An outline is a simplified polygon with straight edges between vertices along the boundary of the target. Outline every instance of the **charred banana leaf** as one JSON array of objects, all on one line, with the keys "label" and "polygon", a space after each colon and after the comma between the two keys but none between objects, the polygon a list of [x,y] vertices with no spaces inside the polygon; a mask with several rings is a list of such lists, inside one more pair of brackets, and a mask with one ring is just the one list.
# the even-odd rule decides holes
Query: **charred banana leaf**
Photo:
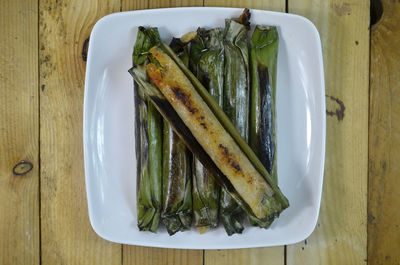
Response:
[{"label": "charred banana leaf", "polygon": [[164,195],[163,205],[162,220],[166,227],[169,234],[172,235],[179,231],[182,231],[190,228],[192,220],[192,197],[191,190],[192,186],[191,171],[191,155],[182,141],[174,132],[172,128],[166,120],[164,123],[164,132],[163,175],[163,197]]},{"label": "charred banana leaf", "polygon": [[[199,28],[196,36],[191,43],[190,59],[190,67],[192,71],[197,77],[200,82],[207,88],[209,92],[219,104],[222,108],[223,84],[223,69],[224,65],[223,40],[221,29],[217,28],[216,29],[206,30]],[[209,171],[203,166],[199,160],[194,159],[193,163],[194,167],[193,176],[193,204],[194,220],[195,226],[204,230],[210,227],[216,227],[218,224],[218,211],[219,205],[220,187]]]},{"label": "charred banana leaf", "polygon": [[[273,181],[277,184],[277,161],[276,150],[277,146],[276,133],[276,105],[275,107],[276,91],[277,57],[278,52],[279,36],[276,27],[267,26],[263,27],[258,25],[253,32],[250,43],[251,72],[252,80],[251,97],[250,120],[250,145],[270,175]],[[270,223],[264,223],[261,227],[266,228],[270,227]],[[250,223],[256,226],[256,222],[250,219]]]},{"label": "charred banana leaf", "polygon": [[[225,44],[225,65],[224,102],[223,109],[245,141],[248,141],[249,92],[249,65],[247,41],[247,27],[236,20],[226,20],[226,29],[224,38]],[[241,208],[226,191],[222,190],[221,196],[220,215],[226,231],[229,236],[235,233],[242,233],[244,228],[242,223],[244,214]]]},{"label": "charred banana leaf", "polygon": [[[137,82],[134,82],[135,118],[135,133],[137,165],[137,193],[138,225],[139,230],[146,231],[156,232],[159,224],[160,214],[161,210],[162,194],[162,118],[153,104],[149,101],[142,88]],[[134,46],[133,61],[133,65],[142,64],[147,60],[147,54],[151,47],[160,43],[158,31],[155,27],[147,29],[140,27],[138,31],[137,40]]]},{"label": "charred banana leaf", "polygon": [[[169,234],[172,235],[179,231],[182,231],[190,228],[192,220],[192,182],[191,169],[192,155],[183,142],[174,132],[168,121],[164,120],[163,151],[163,210],[161,216],[162,220],[166,227]],[[186,65],[188,65],[189,59],[188,48],[187,43],[182,42],[181,39],[173,38],[170,46]]]},{"label": "charred banana leaf", "polygon": [[[150,50],[152,63],[146,64],[146,71],[152,82],[145,91],[163,114],[164,118],[168,116],[164,109],[167,101],[197,141],[197,148],[199,144],[218,169],[212,168],[212,164],[201,161],[206,168],[217,173],[216,178],[245,211],[259,222],[273,221],[288,205],[288,201],[271,178],[255,154],[243,139],[225,114],[213,98],[171,49],[162,42],[161,47],[154,47]],[[132,71],[135,77],[140,78],[140,69],[133,68]],[[193,153],[195,143],[185,141]],[[177,117],[168,118],[171,124]],[[146,77],[138,82],[144,84],[146,81]],[[184,133],[180,132],[179,135],[185,137]],[[158,90],[154,89],[154,83]],[[177,132],[182,129],[178,127]]]},{"label": "charred banana leaf", "polygon": [[275,182],[277,181],[277,163],[276,150],[277,146],[276,133],[276,105],[275,107],[276,91],[277,59],[279,40],[279,36],[276,27],[266,26],[267,27],[257,26],[254,31],[250,42],[251,52],[251,66],[252,82],[250,120],[250,145],[253,149]]}]

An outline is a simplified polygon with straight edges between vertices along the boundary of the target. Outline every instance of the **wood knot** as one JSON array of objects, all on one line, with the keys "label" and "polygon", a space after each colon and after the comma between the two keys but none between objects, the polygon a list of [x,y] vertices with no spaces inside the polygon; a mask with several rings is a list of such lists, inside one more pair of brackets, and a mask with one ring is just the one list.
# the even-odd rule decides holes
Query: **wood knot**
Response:
[{"label": "wood knot", "polygon": [[84,41],[82,49],[82,60],[86,62],[87,60],[88,48],[89,42],[89,38],[88,38]]},{"label": "wood knot", "polygon": [[333,9],[337,15],[341,17],[342,16],[348,14],[346,15],[351,15],[352,9],[351,11],[351,7],[349,3],[345,3],[341,4],[334,4],[332,5]]},{"label": "wood knot", "polygon": [[24,175],[31,171],[33,168],[33,164],[30,162],[22,160],[13,167],[13,171],[12,169],[14,175]]},{"label": "wood knot", "polygon": [[336,103],[336,105],[335,110],[328,110],[328,105],[327,107],[326,114],[329,116],[336,116],[336,117],[338,121],[342,121],[344,117],[345,107],[344,103],[338,98],[332,96],[326,95],[327,98]]}]

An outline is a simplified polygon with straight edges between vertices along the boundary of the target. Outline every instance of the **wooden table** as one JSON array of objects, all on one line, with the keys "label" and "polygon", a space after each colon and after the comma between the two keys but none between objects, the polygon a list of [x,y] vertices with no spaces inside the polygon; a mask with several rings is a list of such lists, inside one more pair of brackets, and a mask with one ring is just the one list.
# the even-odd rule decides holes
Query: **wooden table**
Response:
[{"label": "wooden table", "polygon": [[[400,1],[384,0],[383,18],[370,29],[370,1],[360,0],[224,0],[175,0],[104,0],[57,0],[2,0],[0,8],[0,264],[219,264],[395,264],[400,264],[400,150]],[[247,7],[293,13],[307,17],[314,22],[320,33],[323,47],[326,80],[327,126],[327,140],[325,174],[321,210],[317,227],[311,236],[303,242],[283,247],[214,251],[161,249],[121,245],[108,242],[97,236],[90,226],[88,217],[83,166],[82,133],[82,114],[87,45],[91,29],[98,19],[109,13],[129,10],[175,6],[200,6],[205,5]]]}]

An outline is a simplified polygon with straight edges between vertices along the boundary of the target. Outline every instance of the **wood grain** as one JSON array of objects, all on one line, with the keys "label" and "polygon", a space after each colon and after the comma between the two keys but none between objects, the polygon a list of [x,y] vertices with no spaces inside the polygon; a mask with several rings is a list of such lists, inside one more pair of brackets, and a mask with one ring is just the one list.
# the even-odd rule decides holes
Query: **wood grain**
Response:
[{"label": "wood grain", "polygon": [[148,264],[155,265],[188,265],[186,264],[195,265],[203,265],[203,250],[182,250],[176,249],[154,248],[148,247],[130,246],[124,245],[123,252],[123,260],[122,264],[127,265],[135,264],[136,265]]},{"label": "wood grain", "polygon": [[269,1],[263,0],[214,0],[216,1],[210,0],[204,0],[204,5],[207,6],[226,7],[230,7],[249,8],[267,10],[285,12],[285,0],[267,0]]},{"label": "wood grain", "polygon": [[[0,264],[39,264],[40,260],[39,197],[39,148],[38,141],[39,137],[38,92],[38,58],[37,1],[7,0],[1,2],[0,16],[0,149]],[[32,170],[23,175],[18,176],[13,174],[13,167],[22,160],[30,162],[33,166]],[[25,172],[28,166],[21,171]]]},{"label": "wood grain", "polygon": [[149,7],[149,0],[121,0],[121,11],[128,11],[144,9],[148,9]]},{"label": "wood grain", "polygon": [[[284,247],[275,247],[271,248],[258,248],[246,249],[224,250],[206,250],[205,252],[204,265],[218,265],[223,264],[238,265],[245,264],[250,265],[273,264],[275,265],[284,264]],[[263,1],[248,0],[236,1],[213,1],[205,0],[205,6],[221,6],[244,7],[258,9],[262,9],[285,12],[285,4],[285,0]]]},{"label": "wood grain", "polygon": [[[61,264],[203,264],[203,252],[126,246],[112,244],[95,235],[88,221],[83,168],[82,141],[82,120],[83,88],[85,67],[83,47],[95,22],[106,14],[122,10],[176,6],[201,6],[203,1],[128,0],[50,1],[4,0],[0,10],[0,128],[0,264]],[[370,136],[368,140],[368,1],[357,0],[345,1],[289,0],[289,11],[309,17],[320,31],[324,49],[328,116],[327,121],[327,151],[323,198],[320,217],[316,230],[307,241],[287,247],[287,264],[366,264],[366,199],[368,164],[367,152],[370,147],[369,167],[368,264],[399,264],[400,235],[398,207],[400,203],[398,169],[399,152],[396,147],[400,145],[398,96],[400,84],[399,61],[399,2],[384,0],[384,18],[372,30],[371,49],[370,106]],[[283,247],[239,250],[206,251],[204,264],[284,264]],[[205,5],[246,7],[284,11],[284,1],[238,0],[216,1],[204,0]],[[21,159],[33,164],[33,170],[22,176],[15,176],[11,170]]]},{"label": "wood grain", "polygon": [[[135,264],[139,265],[143,264],[162,265],[167,265],[171,264],[178,265],[184,265],[188,264],[195,265],[203,265],[203,250],[189,250],[169,249],[133,246],[123,245],[123,265],[131,264]],[[202,6],[202,0],[178,1],[169,1],[161,0],[145,2],[144,1],[140,4],[133,0],[122,0],[122,11],[127,11],[136,9],[157,8],[169,7],[186,6]]]},{"label": "wood grain", "polygon": [[400,2],[396,1],[384,0],[383,5],[383,17],[371,30],[370,98],[369,135],[369,191],[368,202],[369,206],[368,221],[368,263],[372,265],[385,264],[400,264],[400,186],[399,174],[400,170],[400,132],[400,19]]},{"label": "wood grain", "polygon": [[205,252],[204,265],[219,265],[223,264],[230,265],[264,265],[268,264],[275,265],[284,264],[284,247],[271,247],[267,248],[253,248],[245,249],[223,250],[206,250]]},{"label": "wood grain", "polygon": [[82,139],[82,120],[85,65],[83,47],[96,21],[105,15],[120,10],[120,0],[99,1],[91,0],[81,1],[77,0],[65,1],[40,0],[39,34],[40,84],[40,121],[41,181],[41,216],[42,264],[121,264],[121,246],[104,240],[95,234],[89,223],[84,177]]},{"label": "wood grain", "polygon": [[203,6],[203,0],[121,0],[122,11],[127,11],[145,9],[163,8],[174,7],[200,6]]},{"label": "wood grain", "polygon": [[[198,6],[203,6],[203,0],[149,0],[148,8],[158,8],[177,7]],[[122,0],[124,1],[126,0]]]},{"label": "wood grain", "polygon": [[289,0],[289,12],[302,15],[313,21],[320,33],[322,42],[325,70],[327,114],[326,159],[322,202],[318,224],[314,232],[306,241],[287,247],[287,264],[365,264],[367,260],[367,231],[366,227],[367,209],[368,117],[369,12],[369,1],[353,0],[346,1],[332,0],[328,1],[310,0],[299,1],[295,0]]}]

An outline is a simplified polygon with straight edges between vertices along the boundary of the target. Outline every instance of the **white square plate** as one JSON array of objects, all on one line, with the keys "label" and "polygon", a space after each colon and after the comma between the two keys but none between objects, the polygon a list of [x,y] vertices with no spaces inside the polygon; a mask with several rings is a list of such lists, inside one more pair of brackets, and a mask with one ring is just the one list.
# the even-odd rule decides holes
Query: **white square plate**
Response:
[{"label": "white square plate", "polygon": [[158,233],[140,232],[137,227],[136,208],[136,161],[135,157],[133,81],[127,71],[132,65],[131,56],[136,37],[138,25],[158,27],[162,38],[168,43],[172,36],[180,36],[199,27],[224,27],[224,19],[238,17],[243,9],[227,8],[173,8],[135,11],[108,15],[97,22],[91,33],[86,74],[84,101],[84,153],[87,195],[90,221],[97,234],[110,241],[127,244],[174,248],[199,249],[221,249],[272,246],[296,243],[308,237],[316,225],[320,204],[322,188],[325,151],[325,96],[321,44],[318,32],[313,24],[305,18],[295,15],[257,10],[251,10],[251,24],[277,25],[280,34],[277,85],[278,166],[279,186],[290,202],[290,207],[284,211],[268,230],[248,226],[241,235],[227,236],[221,224],[218,228],[201,235],[194,230],[179,233],[170,237],[163,227]]}]

